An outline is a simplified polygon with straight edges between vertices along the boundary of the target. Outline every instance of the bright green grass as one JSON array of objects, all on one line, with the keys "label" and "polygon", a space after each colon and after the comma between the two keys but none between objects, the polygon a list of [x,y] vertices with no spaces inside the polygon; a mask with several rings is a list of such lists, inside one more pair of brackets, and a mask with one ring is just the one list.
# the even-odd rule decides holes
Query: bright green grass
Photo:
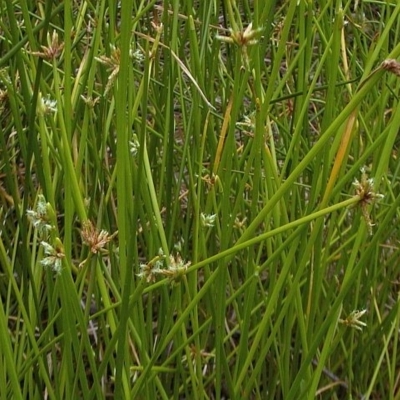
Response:
[{"label": "bright green grass", "polygon": [[398,64],[383,61],[400,57],[400,3],[394,0],[378,1],[233,0],[187,1],[104,1],[4,1],[0,3],[0,182],[0,294],[0,397],[12,399],[159,399],[400,399],[400,361],[398,355],[400,315],[399,223],[400,181],[398,130],[400,123]]}]

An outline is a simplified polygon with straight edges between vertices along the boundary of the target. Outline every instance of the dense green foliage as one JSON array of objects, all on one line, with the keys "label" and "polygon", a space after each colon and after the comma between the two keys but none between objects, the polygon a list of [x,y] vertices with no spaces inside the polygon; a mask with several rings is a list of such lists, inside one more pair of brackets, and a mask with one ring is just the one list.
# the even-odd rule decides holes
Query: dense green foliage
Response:
[{"label": "dense green foliage", "polygon": [[399,131],[400,3],[396,0],[285,0],[189,0],[5,1],[0,2],[0,293],[0,398],[5,399],[223,399],[400,399],[400,361],[398,341],[400,325],[399,212],[400,196]]}]

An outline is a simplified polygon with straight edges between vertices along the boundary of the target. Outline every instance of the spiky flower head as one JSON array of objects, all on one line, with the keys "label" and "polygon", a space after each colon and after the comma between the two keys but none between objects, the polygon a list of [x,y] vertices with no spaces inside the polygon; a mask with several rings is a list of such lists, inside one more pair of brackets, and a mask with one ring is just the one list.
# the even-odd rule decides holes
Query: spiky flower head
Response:
[{"label": "spiky flower head", "polygon": [[44,241],[41,242],[42,247],[44,248],[44,252],[46,257],[42,259],[40,263],[43,267],[51,269],[59,275],[62,270],[62,259],[65,256],[63,247],[60,240],[56,240],[56,246],[54,247],[48,243]]},{"label": "spiky flower head", "polygon": [[51,207],[49,203],[47,203],[45,198],[41,193],[38,197],[37,205],[35,210],[28,209],[26,212],[28,218],[31,222],[34,228],[42,235],[46,235],[53,227],[50,222],[50,209]]},{"label": "spiky flower head", "polygon": [[90,220],[84,222],[82,228],[81,232],[82,238],[85,244],[89,246],[90,250],[94,255],[101,251],[112,238],[113,236],[109,235],[106,230],[97,230],[93,224]]},{"label": "spiky flower head", "polygon": [[42,50],[41,52],[31,52],[31,54],[39,57],[44,59],[48,61],[51,61],[57,59],[60,55],[61,54],[64,47],[64,43],[59,43],[58,33],[54,30],[51,35],[51,37],[49,32],[47,35],[48,46],[41,46]]},{"label": "spiky flower head", "polygon": [[355,187],[356,194],[360,199],[358,204],[360,205],[363,216],[367,224],[368,232],[372,235],[372,230],[373,224],[369,214],[368,207],[371,204],[382,199],[384,197],[382,194],[376,193],[374,188],[375,182],[373,178],[368,178],[364,166],[361,170],[361,179],[359,182],[356,178],[353,183]]},{"label": "spiky flower head", "polygon": [[361,330],[368,325],[360,320],[360,318],[368,311],[364,309],[365,310],[355,310],[350,313],[345,319],[339,319],[339,323],[340,323],[346,326],[359,330]]}]

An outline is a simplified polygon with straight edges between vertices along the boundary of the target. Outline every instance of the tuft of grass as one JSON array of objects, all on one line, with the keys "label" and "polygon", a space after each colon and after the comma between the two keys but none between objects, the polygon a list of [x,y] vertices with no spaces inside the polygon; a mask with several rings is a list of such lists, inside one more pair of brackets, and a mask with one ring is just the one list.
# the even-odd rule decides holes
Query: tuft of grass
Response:
[{"label": "tuft of grass", "polygon": [[398,155],[400,49],[399,40],[400,3],[392,1],[345,2],[267,1],[123,1],[14,2],[7,0],[0,4],[0,155],[0,336],[0,394],[2,398],[40,398],[283,399],[400,398],[398,344],[400,318],[398,222],[400,201]]}]

